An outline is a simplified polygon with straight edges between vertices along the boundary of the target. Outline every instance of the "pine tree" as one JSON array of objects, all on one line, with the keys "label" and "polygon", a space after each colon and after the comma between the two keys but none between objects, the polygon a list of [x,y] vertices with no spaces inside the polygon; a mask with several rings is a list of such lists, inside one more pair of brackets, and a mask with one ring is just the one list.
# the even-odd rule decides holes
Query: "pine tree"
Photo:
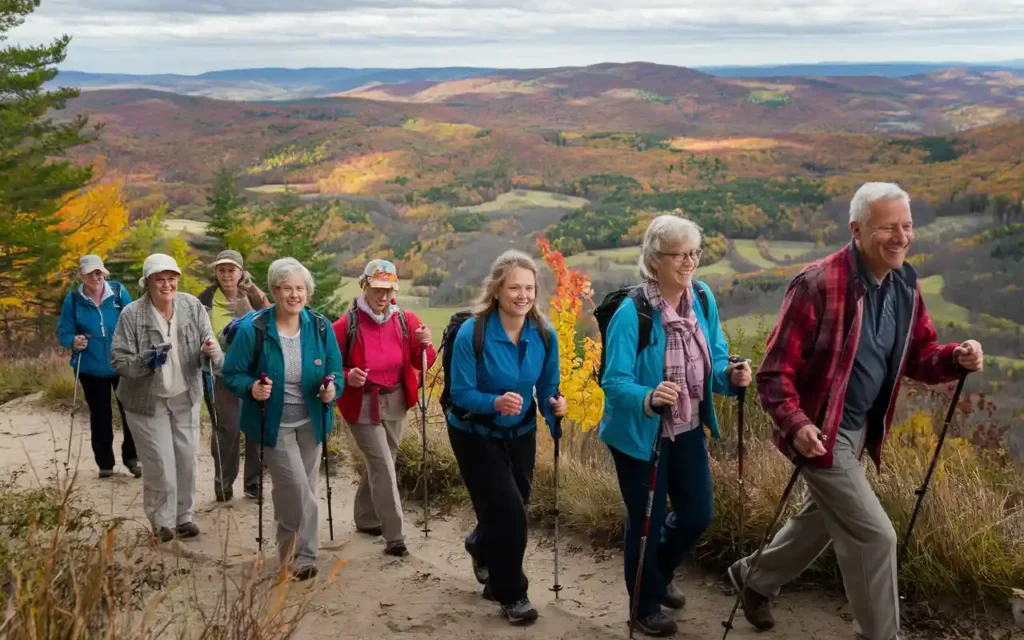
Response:
[{"label": "pine tree", "polygon": [[[66,251],[57,213],[68,195],[80,189],[92,177],[92,167],[75,165],[60,159],[68,149],[89,142],[83,132],[88,122],[82,115],[59,124],[47,116],[50,111],[64,109],[68,100],[78,96],[78,89],[43,90],[43,85],[58,76],[56,66],[64,61],[71,37],[64,35],[45,45],[20,47],[11,45],[0,49],[0,230],[0,311],[7,322],[5,328],[10,341],[12,319],[40,314],[44,303],[54,304],[47,286],[48,277],[58,268]],[[0,0],[0,42],[6,40],[8,32],[23,23],[39,4],[39,0]]]},{"label": "pine tree", "polygon": [[230,170],[222,167],[215,173],[214,180],[206,196],[206,201],[209,207],[206,213],[210,218],[207,233],[217,239],[222,247],[240,250],[239,247],[231,246],[231,240],[243,225],[242,210],[247,204],[246,199],[241,195],[236,177]]},{"label": "pine tree", "polygon": [[269,251],[267,256],[255,262],[252,272],[256,274],[266,274],[270,264],[275,258],[294,257],[311,272],[315,282],[314,295],[308,305],[333,320],[343,313],[345,305],[336,294],[342,280],[335,263],[335,254],[321,252],[316,245],[321,233],[331,219],[331,208],[329,203],[321,202],[304,205],[293,193],[285,193],[263,215],[269,219],[269,227],[262,238]]}]

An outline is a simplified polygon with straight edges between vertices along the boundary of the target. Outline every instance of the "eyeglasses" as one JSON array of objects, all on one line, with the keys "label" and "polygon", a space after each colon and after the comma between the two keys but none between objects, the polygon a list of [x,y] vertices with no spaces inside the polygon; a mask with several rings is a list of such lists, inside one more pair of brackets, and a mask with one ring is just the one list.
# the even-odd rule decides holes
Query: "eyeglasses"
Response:
[{"label": "eyeglasses", "polygon": [[658,252],[658,255],[664,257],[670,257],[674,263],[681,264],[687,256],[694,263],[699,262],[703,252],[700,248],[685,252],[674,252],[670,253],[662,252]]}]

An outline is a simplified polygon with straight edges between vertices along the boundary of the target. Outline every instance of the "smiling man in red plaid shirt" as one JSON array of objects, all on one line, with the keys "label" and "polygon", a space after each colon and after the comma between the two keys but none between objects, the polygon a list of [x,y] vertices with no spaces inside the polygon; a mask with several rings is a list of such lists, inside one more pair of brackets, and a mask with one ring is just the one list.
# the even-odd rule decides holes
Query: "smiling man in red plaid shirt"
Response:
[{"label": "smiling man in red plaid shirt", "polygon": [[[843,249],[805,268],[790,284],[757,377],[760,402],[773,420],[775,445],[792,460],[806,458],[805,478],[810,495],[800,512],[787,523],[764,550],[756,570],[749,576],[742,603],[746,620],[762,631],[775,625],[769,605],[784,584],[794,579],[833,543],[854,618],[854,631],[861,640],[890,640],[897,637],[900,622],[897,583],[897,537],[892,524],[867,480],[858,458],[865,448],[878,468],[903,375],[932,385],[955,380],[963,370],[980,371],[984,359],[980,344],[970,339],[962,344],[939,344],[922,296],[916,274],[905,258],[914,236],[909,196],[894,183],[865,183],[853,197],[850,207],[851,242]],[[732,564],[728,575],[738,589],[748,570],[750,557]]]}]

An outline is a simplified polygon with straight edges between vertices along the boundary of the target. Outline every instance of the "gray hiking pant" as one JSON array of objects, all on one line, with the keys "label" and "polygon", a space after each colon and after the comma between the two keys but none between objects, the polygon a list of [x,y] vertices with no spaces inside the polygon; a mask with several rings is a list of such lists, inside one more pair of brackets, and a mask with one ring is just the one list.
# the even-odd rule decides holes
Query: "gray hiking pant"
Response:
[{"label": "gray hiking pant", "polygon": [[[756,571],[746,581],[755,592],[771,598],[777,597],[781,586],[793,580],[816,560],[833,543],[854,618],[854,632],[866,640],[890,640],[896,636],[900,626],[897,577],[897,537],[891,522],[870,485],[858,457],[867,428],[855,433],[841,432],[834,445],[834,463],[831,469],[805,469],[803,473],[810,495],[802,509],[788,521],[764,550]],[[747,574],[750,556],[741,561],[743,575]]]},{"label": "gray hiking pant", "polygon": [[154,529],[165,527],[173,530],[176,526],[193,521],[195,498],[195,469],[197,461],[197,448],[200,425],[200,403],[190,403],[188,391],[170,399],[157,398],[156,414],[152,416],[125,411],[128,426],[132,434],[143,470],[143,507],[146,515]]},{"label": "gray hiking pant", "polygon": [[311,423],[307,422],[297,427],[283,427],[279,430],[276,447],[264,449],[264,459],[272,481],[272,499],[277,526],[276,539],[281,564],[297,570],[310,565],[315,565],[318,548],[319,515],[317,491],[317,480],[322,448],[317,442]]},{"label": "gray hiking pant", "polygon": [[[214,464],[214,483],[215,493],[219,496],[223,494],[221,482],[230,491],[238,475],[239,467],[241,434],[240,429],[240,399],[224,386],[220,375],[214,377],[215,391],[215,404],[217,415],[217,427],[212,432],[210,446]],[[259,451],[259,441],[254,438],[245,438],[245,446],[243,490],[251,490],[254,495],[258,487],[260,474]]]},{"label": "gray hiking pant", "polygon": [[369,529],[380,527],[385,541],[389,543],[404,541],[404,517],[395,468],[395,460],[406,422],[405,393],[399,391],[379,397],[381,423],[369,425],[369,393],[365,395],[359,423],[349,426],[351,434],[364,457],[366,463],[354,501],[354,521],[357,529]]}]

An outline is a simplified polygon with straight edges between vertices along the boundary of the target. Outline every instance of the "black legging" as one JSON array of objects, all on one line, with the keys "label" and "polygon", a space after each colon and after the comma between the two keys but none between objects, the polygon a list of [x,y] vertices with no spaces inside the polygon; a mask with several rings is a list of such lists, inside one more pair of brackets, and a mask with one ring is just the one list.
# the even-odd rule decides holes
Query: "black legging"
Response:
[{"label": "black legging", "polygon": [[[79,377],[90,413],[91,444],[95,460],[100,470],[113,470],[115,463],[113,448],[114,437],[112,423],[113,417],[111,401],[111,390],[116,390],[120,376],[102,377],[80,374]],[[135,446],[121,403],[117,401],[124,437],[121,449],[122,459],[125,466],[130,466],[138,460]]]}]

